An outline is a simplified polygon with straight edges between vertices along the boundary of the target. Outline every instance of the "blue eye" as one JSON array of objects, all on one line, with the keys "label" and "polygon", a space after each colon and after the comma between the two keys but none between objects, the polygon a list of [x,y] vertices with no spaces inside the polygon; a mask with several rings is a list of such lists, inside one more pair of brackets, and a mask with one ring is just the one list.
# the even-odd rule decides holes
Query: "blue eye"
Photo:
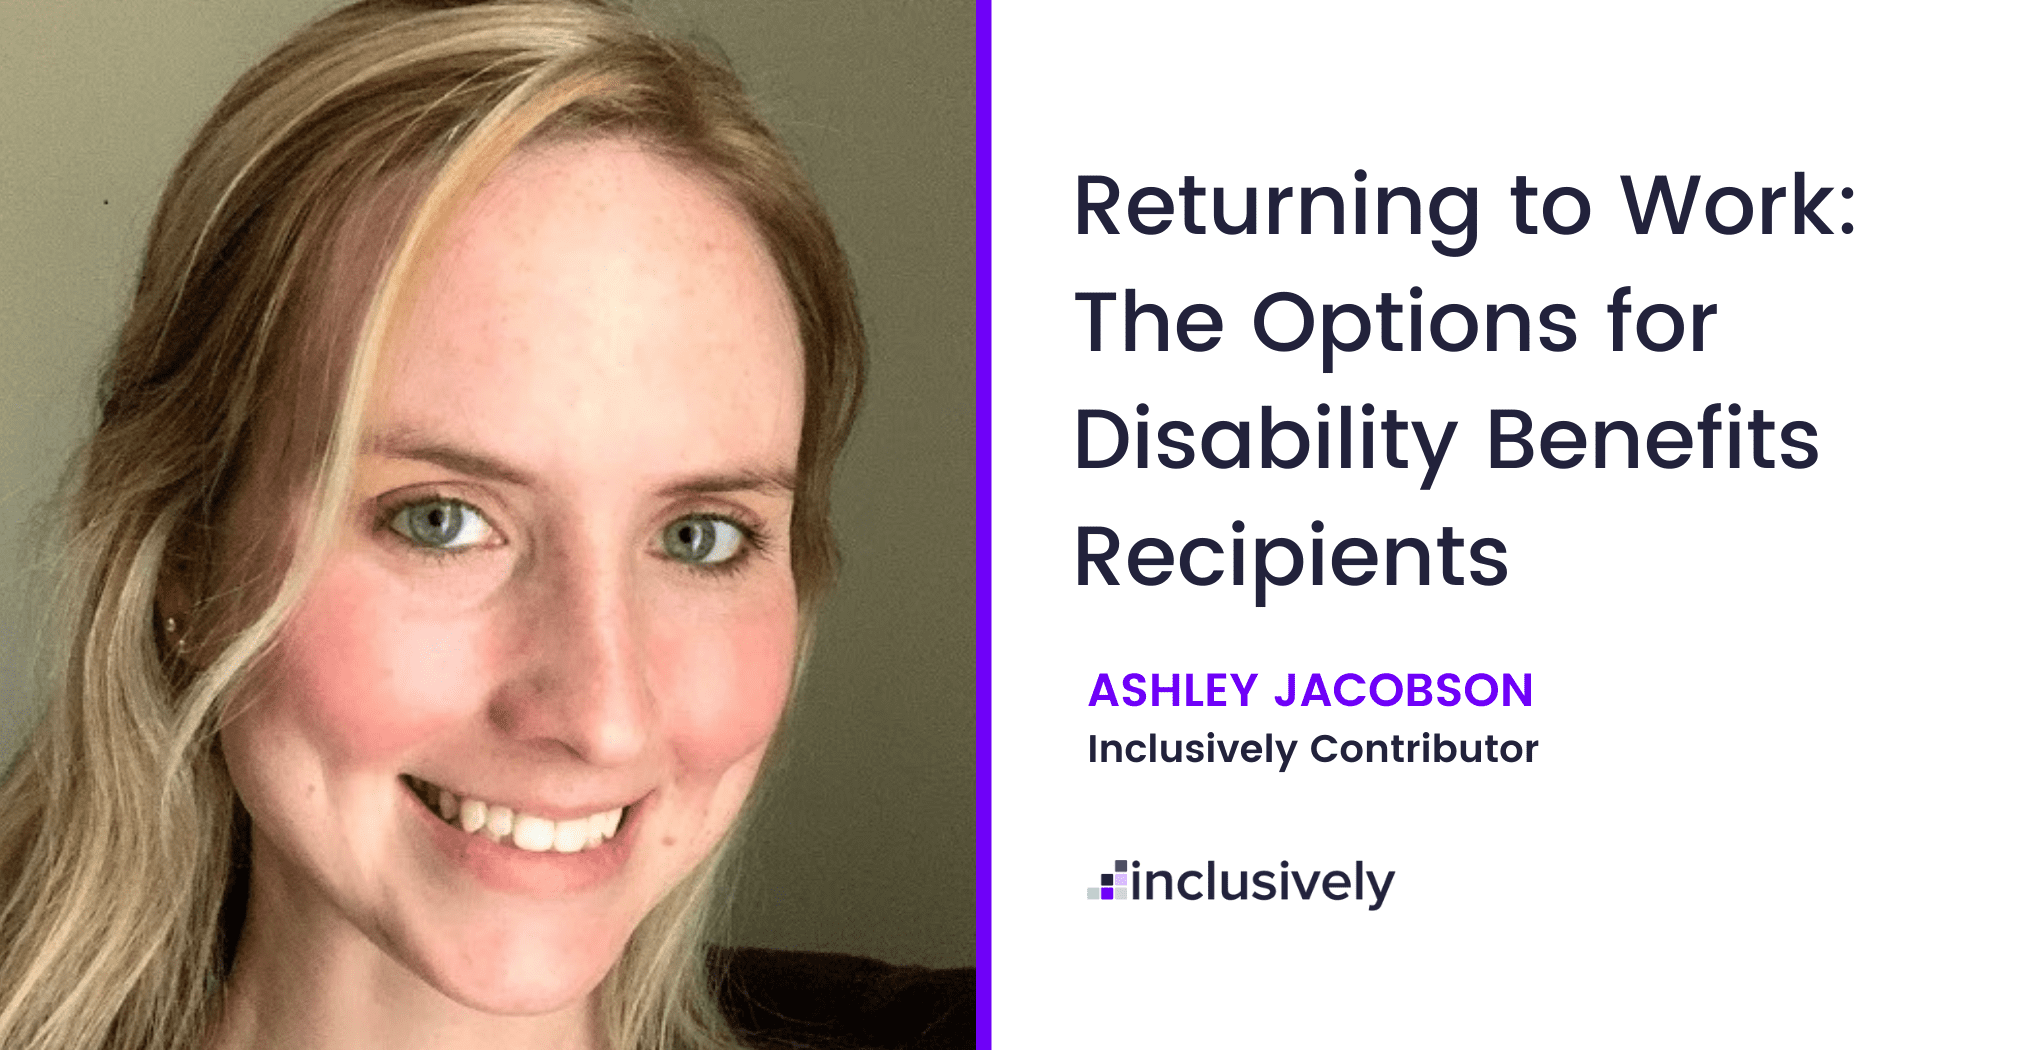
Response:
[{"label": "blue eye", "polygon": [[744,530],[732,521],[707,515],[690,515],[671,522],[663,529],[661,539],[664,553],[673,560],[696,565],[715,565],[727,562],[739,553],[745,539]]},{"label": "blue eye", "polygon": [[488,540],[492,529],[478,510],[459,500],[441,498],[416,502],[399,508],[388,518],[388,527],[413,545],[437,551],[457,551],[474,547]]}]

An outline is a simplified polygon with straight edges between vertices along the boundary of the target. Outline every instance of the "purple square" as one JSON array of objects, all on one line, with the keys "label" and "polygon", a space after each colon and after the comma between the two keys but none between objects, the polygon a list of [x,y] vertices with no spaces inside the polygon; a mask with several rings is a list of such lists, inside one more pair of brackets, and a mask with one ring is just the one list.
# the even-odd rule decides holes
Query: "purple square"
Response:
[{"label": "purple square", "polygon": [[1114,890],[1111,888],[1101,888],[1101,898],[1104,900],[1110,900],[1114,899]]}]

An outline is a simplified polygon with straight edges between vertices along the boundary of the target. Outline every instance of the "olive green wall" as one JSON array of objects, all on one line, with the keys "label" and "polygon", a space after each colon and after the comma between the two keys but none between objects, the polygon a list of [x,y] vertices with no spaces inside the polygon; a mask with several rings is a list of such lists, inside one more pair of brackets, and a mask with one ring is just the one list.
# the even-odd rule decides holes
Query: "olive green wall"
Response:
[{"label": "olive green wall", "polygon": [[[806,684],[789,717],[740,860],[730,939],[740,943],[853,952],[933,965],[968,965],[973,953],[973,167],[972,8],[968,0],[695,0],[646,6],[662,22],[721,48],[809,172],[837,225],[858,277],[874,361],[865,413],[839,473],[837,521],[845,556],[841,586],[825,610]],[[37,523],[88,420],[91,379],[120,319],[157,194],[185,143],[231,81],[292,30],[332,5],[298,0],[7,0],[0,38],[0,518],[0,595],[0,753],[12,753],[34,715],[31,678],[42,570]]]}]

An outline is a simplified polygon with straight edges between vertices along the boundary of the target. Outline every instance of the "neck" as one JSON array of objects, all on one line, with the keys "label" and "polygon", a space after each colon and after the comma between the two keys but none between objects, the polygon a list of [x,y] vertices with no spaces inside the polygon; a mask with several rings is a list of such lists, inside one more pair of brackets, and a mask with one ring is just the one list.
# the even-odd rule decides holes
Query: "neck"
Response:
[{"label": "neck", "polygon": [[241,1050],[285,1046],[305,1050],[374,1047],[378,1050],[537,1050],[595,1050],[603,1045],[592,993],[550,1013],[509,1016],[474,1009],[445,995],[368,936],[320,894],[292,891],[307,880],[276,876],[280,859],[257,834],[247,916],[217,1019],[206,1041],[209,1050]]}]

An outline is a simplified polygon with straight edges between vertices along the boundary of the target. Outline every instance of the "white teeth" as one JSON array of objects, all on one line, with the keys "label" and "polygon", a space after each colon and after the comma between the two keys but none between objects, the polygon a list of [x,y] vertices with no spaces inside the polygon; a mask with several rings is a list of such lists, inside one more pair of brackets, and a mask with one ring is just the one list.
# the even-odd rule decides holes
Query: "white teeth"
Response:
[{"label": "white teeth", "polygon": [[513,844],[520,849],[535,852],[551,851],[554,843],[555,822],[545,818],[528,815],[519,815],[515,817],[512,837]]},{"label": "white teeth", "polygon": [[489,804],[477,799],[464,799],[449,790],[417,781],[413,784],[421,797],[433,799],[432,806],[444,820],[470,834],[484,833],[493,841],[508,844],[525,851],[571,853],[595,848],[616,835],[623,815],[622,807],[571,819],[557,821],[528,814],[519,814],[505,806]]}]

